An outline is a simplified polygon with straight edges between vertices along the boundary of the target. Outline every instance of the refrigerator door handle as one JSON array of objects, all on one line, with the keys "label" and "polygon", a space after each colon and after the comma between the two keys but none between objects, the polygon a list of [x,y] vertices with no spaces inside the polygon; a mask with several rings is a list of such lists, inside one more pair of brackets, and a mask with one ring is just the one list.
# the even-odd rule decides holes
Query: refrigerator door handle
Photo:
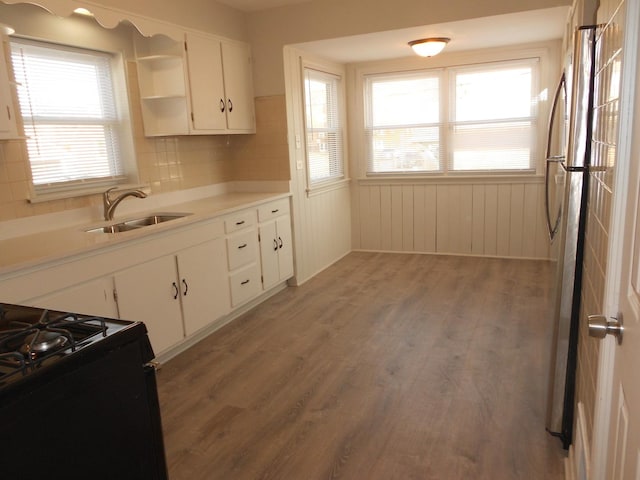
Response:
[{"label": "refrigerator door handle", "polygon": [[552,243],[559,229],[562,212],[562,203],[559,204],[555,220],[552,223],[550,208],[550,193],[549,189],[550,173],[550,164],[555,163],[562,162],[564,159],[550,158],[546,158],[545,183],[545,209],[549,238]]},{"label": "refrigerator door handle", "polygon": [[551,217],[550,192],[549,183],[552,179],[550,177],[550,167],[551,163],[559,163],[562,165],[565,160],[565,155],[552,155],[551,151],[553,139],[553,127],[555,122],[560,99],[563,93],[566,100],[566,79],[564,71],[556,89],[550,113],[548,125],[546,150],[545,155],[546,160],[545,171],[545,209],[549,238],[552,243],[559,229],[562,211],[562,203],[559,204],[555,220],[552,221]]},{"label": "refrigerator door handle", "polygon": [[547,141],[545,157],[548,160],[565,160],[565,155],[559,155],[551,156],[551,146],[553,138],[553,128],[561,94],[564,94],[565,98],[567,94],[566,89],[566,81],[565,74],[564,71],[557,86],[552,105],[548,124]]}]

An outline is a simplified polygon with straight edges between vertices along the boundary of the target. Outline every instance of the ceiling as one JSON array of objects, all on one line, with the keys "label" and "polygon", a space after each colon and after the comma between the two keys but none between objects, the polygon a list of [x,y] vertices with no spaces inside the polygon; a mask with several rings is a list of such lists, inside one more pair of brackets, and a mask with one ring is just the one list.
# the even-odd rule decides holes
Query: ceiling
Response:
[{"label": "ceiling", "polygon": [[[445,52],[472,50],[505,46],[559,39],[563,37],[569,6],[563,6],[516,13],[409,28],[297,44],[295,46],[311,53],[342,63],[349,63],[406,57],[414,55],[406,43],[411,40],[434,36],[452,38],[446,48]],[[261,0],[224,0],[230,2],[258,2]],[[266,2],[286,1],[290,2],[296,0],[262,0]]]}]

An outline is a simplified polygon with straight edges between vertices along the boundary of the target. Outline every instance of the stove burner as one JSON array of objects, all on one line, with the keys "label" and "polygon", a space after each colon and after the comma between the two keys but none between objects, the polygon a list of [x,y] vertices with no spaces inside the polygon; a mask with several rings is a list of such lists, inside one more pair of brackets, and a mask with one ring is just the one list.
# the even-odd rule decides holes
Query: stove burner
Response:
[{"label": "stove burner", "polygon": [[0,303],[0,389],[7,384],[18,380],[57,362],[75,354],[77,350],[94,344],[104,338],[110,333],[114,333],[130,323],[111,319],[71,313],[66,313],[31,307],[4,304]]},{"label": "stove burner", "polygon": [[25,337],[25,342],[20,349],[21,353],[28,355],[35,355],[45,353],[51,350],[56,350],[61,348],[68,343],[68,338],[61,333],[55,331],[43,330],[39,330]]}]

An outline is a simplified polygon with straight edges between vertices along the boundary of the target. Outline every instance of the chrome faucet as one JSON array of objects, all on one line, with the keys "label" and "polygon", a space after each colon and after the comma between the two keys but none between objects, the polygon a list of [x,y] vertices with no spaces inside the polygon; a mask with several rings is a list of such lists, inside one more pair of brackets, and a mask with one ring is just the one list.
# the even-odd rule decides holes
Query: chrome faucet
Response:
[{"label": "chrome faucet", "polygon": [[128,190],[121,193],[113,199],[110,196],[110,192],[114,190],[117,187],[113,187],[106,190],[103,195],[104,220],[112,220],[114,216],[115,210],[119,203],[125,198],[129,196],[133,196],[139,198],[146,198],[147,195],[141,190]]}]

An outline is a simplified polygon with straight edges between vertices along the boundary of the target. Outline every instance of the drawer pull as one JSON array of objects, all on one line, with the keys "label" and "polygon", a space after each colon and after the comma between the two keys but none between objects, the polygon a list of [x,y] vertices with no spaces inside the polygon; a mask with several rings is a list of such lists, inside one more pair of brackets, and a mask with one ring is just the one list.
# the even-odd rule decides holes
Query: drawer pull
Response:
[{"label": "drawer pull", "polygon": [[274,209],[276,210],[271,210],[271,213],[274,214],[279,212],[279,209]]},{"label": "drawer pull", "polygon": [[175,300],[177,299],[179,294],[179,290],[177,285],[176,282],[172,282],[172,285],[174,289],[174,294],[173,299]]},{"label": "drawer pull", "polygon": [[283,246],[283,241],[281,237],[278,237],[279,243],[279,248],[281,249]]},{"label": "drawer pull", "polygon": [[241,281],[241,285],[245,285],[249,283],[250,281],[250,279],[248,279],[246,280],[242,282]]},{"label": "drawer pull", "polygon": [[248,247],[247,246],[247,244],[245,243],[241,245],[240,245],[236,248],[241,249]]},{"label": "drawer pull", "polygon": [[278,244],[276,239],[273,240],[274,244],[274,251],[277,251],[278,249]]},{"label": "drawer pull", "polygon": [[188,285],[185,279],[183,277],[182,282],[184,286],[183,296],[186,296],[188,292]]},{"label": "drawer pull", "polygon": [[237,226],[242,225],[246,222],[243,220],[241,221],[239,221],[235,223]]}]

